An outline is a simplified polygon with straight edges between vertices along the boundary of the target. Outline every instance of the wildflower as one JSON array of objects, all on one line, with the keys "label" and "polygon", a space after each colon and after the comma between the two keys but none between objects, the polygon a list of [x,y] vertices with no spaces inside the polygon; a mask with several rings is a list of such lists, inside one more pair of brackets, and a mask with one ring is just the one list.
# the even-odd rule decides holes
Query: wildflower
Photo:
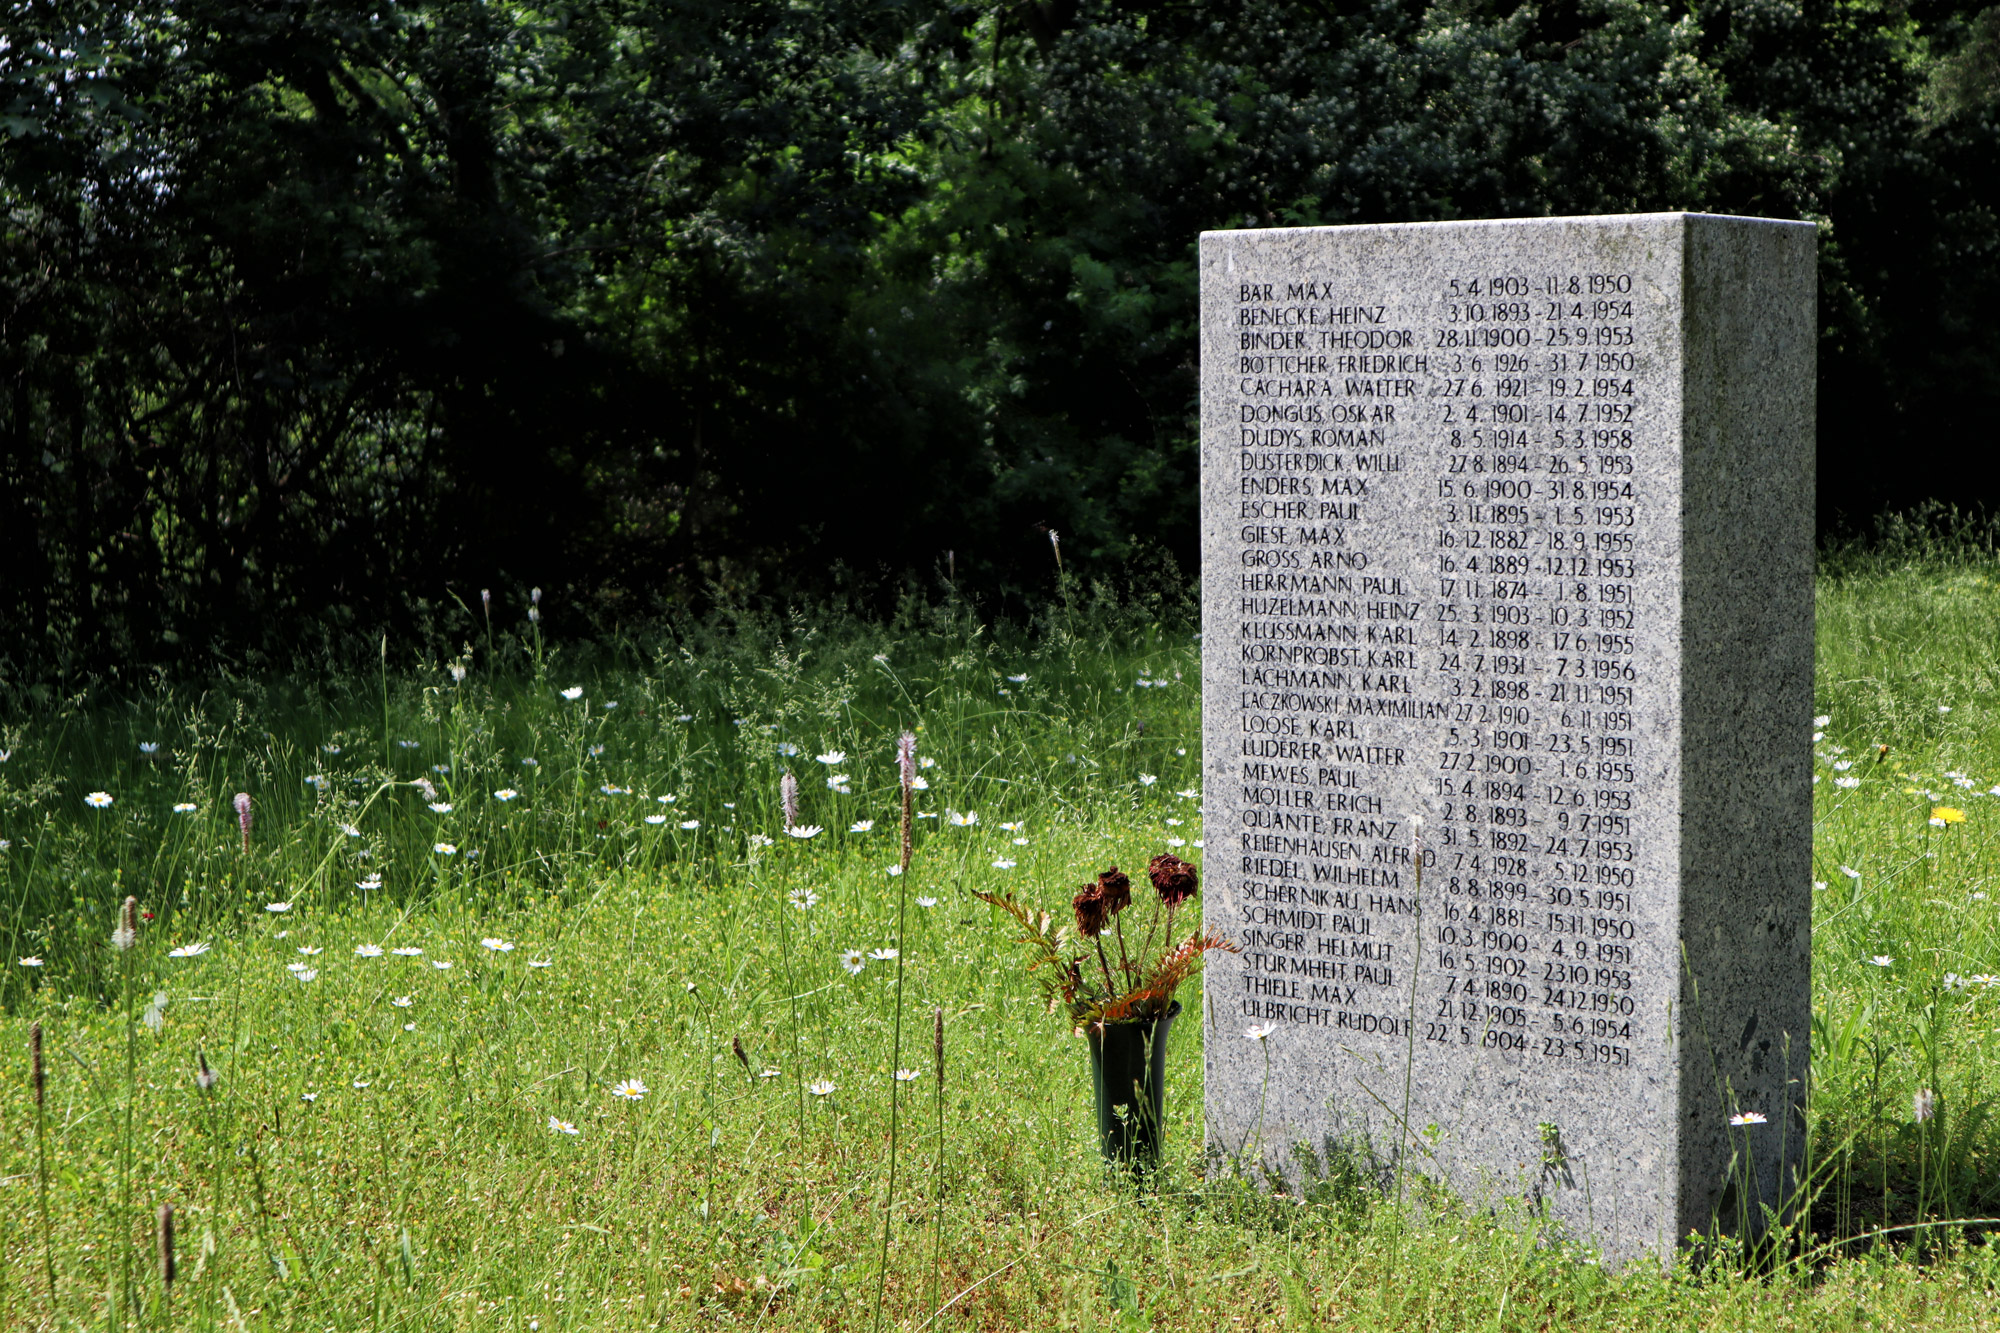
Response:
[{"label": "wildflower", "polygon": [[1834,762],[1832,766],[1837,772],[1844,772],[1852,767],[1854,761],[1842,759]]},{"label": "wildflower", "polygon": [[1025,821],[1015,821],[1013,822],[1003,822],[999,826],[1003,831],[1012,832],[1021,832],[1025,827]]},{"label": "wildflower", "polygon": [[397,742],[398,747],[406,750],[410,750],[418,748],[420,743],[416,741],[404,739]]},{"label": "wildflower", "polygon": [[317,790],[323,791],[330,785],[328,779],[322,774],[313,774],[306,776],[303,780],[307,785],[311,785]]},{"label": "wildflower", "polygon": [[400,1008],[408,1008],[413,1006],[413,999],[409,996],[405,995],[394,998],[392,1001],[392,1006]]},{"label": "wildflower", "polygon": [[366,1080],[357,1080],[353,1081],[352,1086],[358,1090],[366,1089],[370,1086],[370,1082]]},{"label": "wildflower", "polygon": [[1163,854],[1153,858],[1149,864],[1147,873],[1163,904],[1171,908],[1195,896],[1198,891],[1198,879],[1196,870],[1192,865],[1171,854]]},{"label": "wildflower", "polygon": [[[751,833],[747,840],[749,848],[755,849],[774,846],[774,839],[767,835],[756,833]],[[664,816],[660,820],[664,823]]]},{"label": "wildflower", "polygon": [[323,949],[319,946],[299,946],[298,951],[301,955],[310,957],[319,954]]},{"label": "wildflower", "polygon": [[616,796],[615,795],[631,794],[631,789],[620,787],[614,784],[605,784],[600,787],[601,794]]},{"label": "wildflower", "polygon": [[438,970],[451,970],[454,965],[451,961],[441,960],[432,960],[433,967]]},{"label": "wildflower", "polygon": [[119,923],[112,936],[112,945],[121,952],[129,950],[137,941],[137,903],[135,897],[128,896],[121,905]]},{"label": "wildflower", "polygon": [[948,811],[949,823],[957,826],[968,827],[978,825],[978,816],[976,812],[966,812],[962,814],[956,811]]},{"label": "wildflower", "polygon": [[383,882],[379,876],[369,877],[361,881],[356,882],[357,889],[367,892],[382,888]]},{"label": "wildflower", "polygon": [[520,762],[522,766],[533,768],[539,767],[539,760],[531,756],[523,758]]},{"label": "wildflower", "polygon": [[846,752],[834,750],[816,756],[817,761],[830,767],[837,766],[845,762],[847,758]]},{"label": "wildflower", "polygon": [[314,969],[301,966],[293,970],[292,974],[302,983],[310,983],[317,978],[318,972]]},{"label": "wildflower", "polygon": [[316,1092],[302,1092],[301,1096],[301,1100],[308,1103],[315,1102],[320,1095]]},{"label": "wildflower", "polygon": [[1951,705],[1940,705],[1937,710],[1941,715],[1948,714],[1953,711]]},{"label": "wildflower", "polygon": [[618,709],[619,705],[617,701],[609,701],[602,704],[602,708],[607,711]]},{"label": "wildflower", "polygon": [[929,790],[930,785],[925,777],[918,775],[911,779],[909,785],[911,789],[916,791]]},{"label": "wildflower", "polygon": [[782,1074],[778,1069],[772,1068],[767,1068],[759,1072],[758,1078],[765,1079],[778,1077]]},{"label": "wildflower", "polygon": [[443,814],[450,813],[453,809],[453,805],[448,802],[430,802],[429,807],[434,813]]},{"label": "wildflower", "polygon": [[1029,839],[1025,837],[1016,837],[1011,840],[1012,845],[1026,847],[1029,843]]},{"label": "wildflower", "polygon": [[823,826],[807,825],[808,826],[788,828],[787,832],[796,839],[811,839],[824,831]]},{"label": "wildflower", "polygon": [[[925,756],[916,760],[917,766],[923,769],[928,769],[934,767],[937,761],[934,757]],[[910,733],[904,733],[910,736],[912,745],[914,745],[914,736]]]},{"label": "wildflower", "polygon": [[865,957],[859,949],[849,949],[842,953],[840,959],[841,966],[851,975],[858,975],[865,969]]},{"label": "wildflower", "polygon": [[1767,1117],[1761,1113],[1752,1111],[1738,1113],[1730,1118],[1730,1125],[1734,1127],[1768,1124]]},{"label": "wildflower", "polygon": [[598,757],[604,755],[605,749],[604,744],[594,744],[588,747],[587,753],[591,757]]},{"label": "wildflower", "polygon": [[1856,869],[1843,865],[1839,867],[1840,872],[1851,879],[1858,881],[1861,877],[1861,872]]},{"label": "wildflower", "polygon": [[851,780],[850,776],[846,774],[834,774],[827,778],[826,783],[827,787],[839,794],[852,794],[849,784]]},{"label": "wildflower", "polygon": [[1854,789],[1859,787],[1860,783],[1860,779],[1855,777],[1842,777],[1836,779],[1835,785],[1843,789]]},{"label": "wildflower", "polygon": [[433,850],[435,854],[448,857],[456,854],[458,849],[455,845],[442,842],[434,844]]},{"label": "wildflower", "polygon": [[934,908],[937,904],[938,900],[934,897],[928,897],[920,896],[915,901],[920,908],[929,909]]},{"label": "wildflower", "polygon": [[1015,868],[1016,864],[1014,860],[1003,858],[994,860],[991,864],[993,868],[1004,870]]},{"label": "wildflower", "polygon": [[789,742],[779,742],[776,747],[776,753],[782,757],[796,757],[802,752],[796,744]]},{"label": "wildflower", "polygon": [[1813,725],[1817,728],[1822,728],[1830,724],[1831,719],[1829,715],[1818,715],[1813,720]]},{"label": "wildflower", "polygon": [[676,715],[675,721],[683,723],[692,722],[695,716],[688,714]]},{"label": "wildflower", "polygon": [[432,783],[427,779],[419,777],[413,780],[413,785],[421,791],[426,801],[438,801],[438,792]]},{"label": "wildflower", "polygon": [[816,1097],[825,1097],[837,1090],[837,1085],[828,1080],[822,1079],[810,1082],[807,1086],[807,1091]]},{"label": "wildflower", "polygon": [[516,948],[514,944],[497,937],[486,937],[481,940],[481,946],[492,952],[508,952]]},{"label": "wildflower", "polygon": [[378,944],[364,943],[354,949],[355,956],[365,958],[371,958],[383,956],[384,951]]},{"label": "wildflower", "polygon": [[343,823],[339,826],[342,833],[349,838],[357,838],[361,837],[361,833],[358,828],[352,825]]},{"label": "wildflower", "polygon": [[1278,1030],[1278,1025],[1274,1023],[1264,1023],[1247,1028],[1244,1033],[1245,1038],[1261,1043],[1265,1041]]},{"label": "wildflower", "polygon": [[641,1080],[634,1078],[622,1081],[613,1087],[611,1094],[622,1099],[635,1101],[641,1099],[646,1094],[648,1090]]},{"label": "wildflower", "polygon": [[188,813],[193,812],[198,808],[195,803],[189,802],[183,802],[175,804],[172,808],[175,813]]},{"label": "wildflower", "polygon": [[1185,840],[1178,837],[1169,837],[1164,840],[1165,844],[1169,847],[1177,848],[1186,845]]},{"label": "wildflower", "polygon": [[18,959],[19,966],[30,968],[39,968],[44,966],[44,960],[38,956],[25,956]]},{"label": "wildflower", "polygon": [[1913,1098],[1913,1119],[1920,1124],[1930,1121],[1935,1114],[1936,1100],[1934,1093],[1928,1088],[1918,1089]]},{"label": "wildflower", "polygon": [[543,960],[529,960],[527,966],[532,969],[543,969],[552,966],[552,960],[545,959]]},{"label": "wildflower", "polygon": [[871,951],[869,956],[876,961],[893,961],[899,956],[899,951],[894,948],[881,947]]},{"label": "wildflower", "polygon": [[1184,789],[1175,793],[1182,798],[1198,800],[1200,796],[1199,789]]},{"label": "wildflower", "polygon": [[189,958],[199,956],[209,951],[211,947],[207,942],[198,942],[180,946],[168,951],[168,957],[173,958]]},{"label": "wildflower", "polygon": [[1893,964],[1895,960],[1893,956],[1881,955],[1875,955],[1870,960],[1873,965],[1884,968],[1888,968]]},{"label": "wildflower", "polygon": [[101,791],[95,791],[88,794],[85,799],[88,806],[100,809],[108,807],[113,804],[113,799],[108,793]]},{"label": "wildflower", "polygon": [[809,889],[802,888],[793,890],[788,897],[789,904],[800,910],[808,910],[817,904],[820,900],[818,895]]},{"label": "wildflower", "polygon": [[649,814],[642,819],[646,824],[655,826],[662,825],[667,822],[667,816],[660,814]]},{"label": "wildflower", "polygon": [[788,830],[797,826],[799,822],[798,811],[798,785],[794,774],[787,772],[781,776],[780,788],[783,823]]},{"label": "wildflower", "polygon": [[903,867],[899,864],[891,865],[886,868],[886,873],[893,877],[900,876],[903,872]]},{"label": "wildflower", "polygon": [[1142,786],[1150,786],[1155,784],[1158,780],[1157,776],[1152,774],[1142,773],[1138,775],[1138,780]]},{"label": "wildflower", "polygon": [[1030,679],[1026,673],[1022,674],[1011,675],[1006,678],[1011,682],[1017,684],[1024,684]]},{"label": "wildflower", "polygon": [[897,1069],[894,1074],[894,1079],[899,1082],[913,1082],[920,1076],[919,1071],[912,1069]]},{"label": "wildflower", "polygon": [[158,753],[160,746],[157,742],[143,742],[138,744],[138,749],[141,754],[150,756]]},{"label": "wildflower", "polygon": [[572,1136],[578,1135],[579,1131],[573,1123],[565,1121],[551,1115],[548,1119],[548,1128],[552,1131]]},{"label": "wildflower", "polygon": [[453,663],[448,666],[448,672],[455,683],[462,683],[468,673],[467,667],[461,663]]},{"label": "wildflower", "polygon": [[402,957],[417,957],[422,956],[423,952],[422,948],[414,946],[400,946],[391,951],[394,955]]},{"label": "wildflower", "polygon": [[677,799],[677,794],[670,793],[657,797],[657,801],[662,804],[673,804]]},{"label": "wildflower", "polygon": [[1930,823],[1937,827],[1943,827],[1964,822],[1966,817],[1962,810],[1947,806],[1937,806],[1932,809],[1930,816]]},{"label": "wildflower", "polygon": [[849,833],[864,834],[872,831],[874,827],[874,820],[860,820],[852,824],[849,829]]},{"label": "wildflower", "polygon": [[562,697],[566,700],[574,701],[582,696],[584,692],[583,688],[579,685],[564,689],[560,692]]},{"label": "wildflower", "polygon": [[700,828],[700,821],[696,819],[681,821],[679,827],[684,830],[693,830]]}]

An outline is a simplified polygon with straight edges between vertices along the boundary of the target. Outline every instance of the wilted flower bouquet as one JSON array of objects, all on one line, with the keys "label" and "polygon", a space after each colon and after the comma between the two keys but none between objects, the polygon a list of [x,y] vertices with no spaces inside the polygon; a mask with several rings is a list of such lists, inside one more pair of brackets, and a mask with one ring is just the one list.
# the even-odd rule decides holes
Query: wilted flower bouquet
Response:
[{"label": "wilted flower bouquet", "polygon": [[[1206,954],[1212,950],[1241,951],[1222,937],[1197,930],[1177,942],[1174,923],[1178,910],[1198,894],[1198,875],[1193,865],[1168,853],[1152,858],[1146,873],[1155,893],[1148,910],[1135,910],[1130,878],[1114,865],[1083,886],[1073,897],[1074,929],[1048,912],[1035,910],[1005,893],[977,893],[980,898],[1014,918],[1024,930],[1021,940],[1032,952],[1029,967],[1049,997],[1051,1008],[1065,1007],[1075,1027],[1153,1020],[1170,1012],[1178,986],[1199,971]],[[1156,938],[1163,952],[1154,956]]]}]

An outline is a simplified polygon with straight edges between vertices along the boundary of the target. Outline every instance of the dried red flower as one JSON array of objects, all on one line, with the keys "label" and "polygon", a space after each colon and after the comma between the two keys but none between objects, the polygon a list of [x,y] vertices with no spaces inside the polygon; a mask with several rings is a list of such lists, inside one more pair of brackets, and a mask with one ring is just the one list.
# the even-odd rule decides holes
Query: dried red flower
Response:
[{"label": "dried red flower", "polygon": [[1085,886],[1074,896],[1073,905],[1079,930],[1084,936],[1094,938],[1103,931],[1109,917],[1102,886],[1094,883]]},{"label": "dried red flower", "polygon": [[1190,863],[1170,854],[1163,854],[1153,858],[1149,864],[1147,874],[1165,906],[1174,907],[1198,894],[1198,878],[1196,870]]},{"label": "dried red flower", "polygon": [[1098,882],[1105,901],[1107,916],[1114,916],[1132,904],[1130,878],[1114,865],[1099,875]]}]

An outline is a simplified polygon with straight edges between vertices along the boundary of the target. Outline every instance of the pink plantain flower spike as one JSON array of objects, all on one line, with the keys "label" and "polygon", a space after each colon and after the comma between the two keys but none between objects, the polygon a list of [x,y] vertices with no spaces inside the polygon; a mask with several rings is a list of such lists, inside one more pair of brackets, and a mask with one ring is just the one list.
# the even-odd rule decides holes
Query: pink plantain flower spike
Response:
[{"label": "pink plantain flower spike", "polygon": [[248,854],[253,819],[251,796],[246,792],[238,792],[234,798],[234,807],[237,812],[242,839],[243,853]]}]

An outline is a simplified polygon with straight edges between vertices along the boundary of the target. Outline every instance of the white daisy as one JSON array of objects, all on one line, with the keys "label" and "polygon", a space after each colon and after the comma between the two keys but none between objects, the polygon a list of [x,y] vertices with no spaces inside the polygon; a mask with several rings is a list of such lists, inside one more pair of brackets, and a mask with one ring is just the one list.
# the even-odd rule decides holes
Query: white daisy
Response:
[{"label": "white daisy", "polygon": [[422,948],[414,946],[400,946],[391,951],[394,955],[404,957],[420,957],[424,952]]},{"label": "white daisy", "polygon": [[788,897],[789,904],[800,910],[808,910],[817,904],[820,900],[818,895],[809,889],[801,888],[792,891]]},{"label": "white daisy", "polygon": [[452,969],[454,965],[451,961],[441,960],[432,960],[432,964],[435,969],[442,970],[448,970]]},{"label": "white daisy", "polygon": [[837,1090],[837,1085],[829,1080],[821,1079],[810,1082],[807,1086],[807,1091],[816,1097],[825,1097]]},{"label": "white daisy", "polygon": [[158,753],[160,746],[158,742],[143,742],[138,744],[139,753],[149,756]]},{"label": "white daisy", "polygon": [[1010,859],[1002,858],[994,860],[991,864],[993,868],[1005,870],[1015,868],[1017,863]]},{"label": "white daisy", "polygon": [[542,969],[552,966],[552,960],[545,959],[543,960],[529,960],[527,966],[533,969]]},{"label": "white daisy", "polygon": [[817,761],[830,767],[844,763],[847,758],[846,752],[834,750],[816,756]]},{"label": "white daisy", "polygon": [[1166,846],[1177,848],[1186,845],[1185,840],[1178,837],[1169,837],[1164,840]]},{"label": "white daisy", "polygon": [[318,955],[322,950],[322,946],[299,946],[297,951],[302,955],[309,957]]},{"label": "white daisy", "polygon": [[107,792],[95,791],[88,794],[85,799],[87,804],[94,808],[105,808],[113,804],[113,799]]},{"label": "white daisy", "polygon": [[579,1131],[574,1124],[551,1115],[548,1119],[548,1128],[552,1131],[572,1136],[578,1135]]},{"label": "white daisy", "polygon": [[872,831],[874,827],[874,820],[861,820],[852,824],[849,829],[849,833],[864,834]]},{"label": "white daisy", "polygon": [[948,811],[949,822],[956,826],[967,827],[977,825],[978,821],[978,816],[976,812],[966,812]]},{"label": "white daisy", "polygon": [[293,906],[290,902],[267,903],[265,910],[270,913],[277,914],[285,913],[290,911]]},{"label": "white daisy", "polygon": [[371,958],[383,956],[384,951],[380,946],[372,943],[363,943],[354,949],[355,956],[365,958]]},{"label": "white daisy", "polygon": [[1877,955],[1871,957],[1870,962],[1874,965],[1880,967],[1887,968],[1891,966],[1895,960],[1893,956],[1881,955]]},{"label": "white daisy", "polygon": [[999,826],[1003,831],[1012,832],[1019,832],[1025,829],[1025,821],[1016,821],[1012,822],[1003,822]]},{"label": "white daisy", "polygon": [[911,786],[912,790],[929,790],[929,784],[926,778],[921,775],[917,775],[911,779]]},{"label": "white daisy", "polygon": [[356,887],[360,890],[366,892],[380,889],[383,882],[379,876],[372,876],[356,883]]},{"label": "white daisy", "polygon": [[413,999],[406,995],[397,997],[391,1001],[393,1006],[400,1008],[408,1008],[413,1006]]},{"label": "white daisy", "polygon": [[301,1100],[310,1103],[316,1101],[319,1095],[317,1092],[303,1092],[301,1095]]},{"label": "white daisy", "polygon": [[314,969],[303,967],[299,967],[291,973],[302,983],[308,983],[314,981],[319,973]]},{"label": "white daisy", "polygon": [[208,943],[198,942],[180,946],[169,951],[168,956],[172,958],[186,958],[195,957],[208,952],[211,947]]},{"label": "white daisy", "polygon": [[1158,780],[1157,775],[1142,773],[1138,775],[1138,780],[1142,786],[1149,786],[1155,784]]},{"label": "white daisy", "polygon": [[358,838],[362,836],[360,830],[355,826],[348,824],[340,824],[340,830],[346,836],[352,838]]},{"label": "white daisy", "polygon": [[1028,674],[1017,674],[1006,677],[1011,682],[1017,684],[1026,683],[1029,679]]},{"label": "white daisy", "polygon": [[1265,1023],[1246,1028],[1243,1034],[1245,1038],[1259,1042],[1264,1042],[1278,1030],[1278,1025],[1274,1023]]},{"label": "white daisy", "polygon": [[902,868],[900,864],[892,864],[886,868],[886,873],[893,877],[902,875]]},{"label": "white daisy", "polygon": [[892,961],[899,957],[899,951],[894,948],[882,947],[871,951],[869,957],[877,961]]},{"label": "white daisy", "polygon": [[1821,728],[1829,725],[1831,720],[1830,715],[1820,715],[1813,718],[1813,725],[1817,728]]},{"label": "white daisy", "polygon": [[788,834],[796,839],[811,839],[824,831],[822,826],[808,825],[787,829]]},{"label": "white daisy", "polygon": [[44,966],[44,960],[37,956],[25,956],[18,959],[19,966],[33,968],[39,968]]},{"label": "white daisy", "polygon": [[352,1085],[355,1089],[360,1090],[370,1087],[370,1082],[366,1080],[355,1080]]},{"label": "white daisy", "polygon": [[1851,789],[1858,788],[1861,780],[1857,777],[1840,777],[1835,780],[1835,785],[1844,789]]},{"label": "white daisy", "polygon": [[481,946],[492,952],[506,952],[511,951],[515,948],[514,944],[497,937],[486,937],[481,940]]},{"label": "white daisy", "polygon": [[582,687],[580,685],[567,688],[560,691],[562,697],[567,700],[573,701],[580,698],[584,692]]},{"label": "white daisy", "polygon": [[693,830],[700,828],[700,821],[696,819],[681,821],[679,827],[684,830]]},{"label": "white daisy", "polygon": [[659,804],[673,804],[677,799],[677,794],[666,794],[656,798]]},{"label": "white daisy", "polygon": [[433,850],[435,854],[448,857],[456,854],[458,849],[454,844],[440,842],[433,845]]},{"label": "white daisy", "polygon": [[612,1095],[627,1100],[638,1100],[644,1097],[648,1090],[641,1079],[633,1078],[622,1081],[611,1089]]},{"label": "white daisy", "polygon": [[1730,1126],[1739,1127],[1764,1124],[1768,1123],[1767,1117],[1761,1113],[1752,1111],[1738,1113],[1730,1118]]},{"label": "white daisy", "polygon": [[172,810],[176,813],[187,813],[194,812],[197,808],[196,804],[191,802],[181,802],[173,805]]},{"label": "white daisy", "polygon": [[859,949],[850,949],[843,952],[840,957],[840,964],[850,975],[858,975],[865,969],[865,955]]},{"label": "white daisy", "polygon": [[667,821],[667,816],[662,814],[651,814],[644,816],[643,820],[646,824],[655,826],[664,825]]},{"label": "white daisy", "polygon": [[895,1080],[899,1082],[910,1082],[916,1080],[919,1076],[919,1071],[912,1069],[897,1069],[894,1075]]},{"label": "white daisy", "polygon": [[453,804],[446,802],[431,802],[428,807],[434,812],[440,814],[450,813],[453,809]]}]

